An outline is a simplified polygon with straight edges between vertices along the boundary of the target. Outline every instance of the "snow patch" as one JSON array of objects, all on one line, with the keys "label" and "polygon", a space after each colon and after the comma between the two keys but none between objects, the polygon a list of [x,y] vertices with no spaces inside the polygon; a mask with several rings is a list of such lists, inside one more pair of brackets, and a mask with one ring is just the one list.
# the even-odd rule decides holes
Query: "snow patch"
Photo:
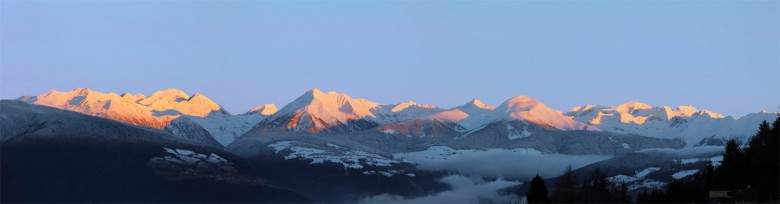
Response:
[{"label": "snow patch", "polygon": [[699,171],[700,170],[683,170],[685,171],[681,171],[674,174],[671,176],[675,179],[680,179],[693,175]]},{"label": "snow patch", "polygon": [[291,153],[284,156],[285,160],[299,159],[302,160],[311,160],[310,164],[320,164],[327,162],[342,164],[345,168],[358,169],[363,169],[365,165],[383,167],[388,167],[401,162],[374,154],[363,151],[351,150],[344,150],[339,146],[330,144],[329,147],[335,147],[333,151],[327,150],[329,151],[314,148],[293,146],[291,141],[283,141],[268,145],[268,147],[273,148],[277,154],[285,149],[289,149]]},{"label": "snow patch", "polygon": [[151,159],[162,159],[174,163],[182,165],[194,165],[200,162],[204,162],[212,164],[227,164],[228,162],[227,160],[213,153],[211,153],[208,155],[203,154],[194,152],[190,150],[178,149],[164,148],[165,152],[169,155],[162,157],[156,157]]},{"label": "snow patch", "polygon": [[398,134],[398,132],[392,129],[388,129],[380,131],[384,133],[387,134]]},{"label": "snow patch", "polygon": [[273,148],[275,152],[275,154],[277,154],[281,151],[291,146],[292,142],[293,141],[280,141],[282,142],[278,142],[268,145],[268,147]]},{"label": "snow patch", "polygon": [[529,125],[526,121],[522,120],[519,120],[526,124],[525,125],[522,131],[517,131],[514,127],[509,124],[507,124],[508,135],[507,137],[510,141],[513,140],[524,138],[531,136],[531,134],[528,130],[527,132],[527,128]]},{"label": "snow patch", "polygon": [[628,190],[631,191],[637,190],[642,188],[653,189],[660,189],[666,186],[668,184],[667,183],[651,179],[646,179],[648,180],[645,180],[640,183],[633,184],[628,186]]},{"label": "snow patch", "polygon": [[650,167],[643,170],[636,172],[635,176],[638,178],[644,178],[649,174],[657,171],[661,169],[657,167]]},{"label": "snow patch", "polygon": [[613,183],[630,183],[639,179],[637,178],[632,176],[628,176],[620,174],[620,175],[613,176],[608,178],[609,181]]}]

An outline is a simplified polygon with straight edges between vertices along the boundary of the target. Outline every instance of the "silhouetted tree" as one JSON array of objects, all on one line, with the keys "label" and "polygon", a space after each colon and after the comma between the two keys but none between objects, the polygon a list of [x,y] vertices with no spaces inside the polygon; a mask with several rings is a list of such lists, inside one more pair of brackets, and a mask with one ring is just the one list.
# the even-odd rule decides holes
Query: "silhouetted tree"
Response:
[{"label": "silhouetted tree", "polygon": [[665,191],[654,190],[648,194],[647,192],[639,193],[637,203],[673,202],[680,203],[689,203],[693,202],[702,203],[709,202],[708,191],[713,190],[730,190],[732,199],[739,201],[749,201],[768,202],[777,201],[780,197],[778,190],[780,173],[779,169],[780,161],[780,116],[770,125],[765,121],[760,124],[757,133],[751,137],[746,147],[742,149],[737,141],[732,139],[727,142],[721,163],[718,167],[713,167],[712,163],[708,163],[703,172],[694,175],[692,179],[674,181],[668,185]]},{"label": "silhouetted tree", "polygon": [[617,191],[617,194],[616,201],[620,203],[632,203],[632,199],[629,193],[627,184],[624,182],[622,182],[619,186],[619,191]]},{"label": "silhouetted tree", "polygon": [[557,179],[552,195],[552,201],[560,203],[565,203],[582,202],[578,197],[580,186],[578,185],[577,176],[573,171],[571,165],[569,165],[564,172],[564,174]]},{"label": "silhouetted tree", "polygon": [[637,199],[637,203],[647,203],[649,202],[648,198],[648,194],[647,190],[644,190],[638,194]]},{"label": "silhouetted tree", "polygon": [[550,202],[549,198],[548,197],[548,191],[546,186],[542,178],[537,174],[532,180],[531,183],[529,191],[526,194],[526,198],[529,204],[530,203],[546,203]]},{"label": "silhouetted tree", "polygon": [[719,167],[716,171],[716,188],[730,190],[744,189],[746,187],[745,183],[744,174],[745,165],[743,152],[738,142],[734,139],[731,139],[727,141],[723,158]]},{"label": "silhouetted tree", "polygon": [[745,151],[745,155],[744,159],[747,163],[744,168],[746,172],[742,172],[746,175],[747,180],[753,200],[761,202],[765,202],[778,199],[778,182],[780,182],[778,175],[778,166],[780,163],[778,156],[780,153],[780,141],[778,138],[780,134],[780,116],[773,124],[773,128],[765,121],[761,123],[755,136],[751,138]]},{"label": "silhouetted tree", "polygon": [[590,199],[587,201],[594,202],[604,203],[610,201],[610,194],[609,189],[611,184],[609,182],[606,178],[606,175],[602,172],[600,168],[596,168],[592,175],[591,180],[588,184],[589,188],[589,195]]}]

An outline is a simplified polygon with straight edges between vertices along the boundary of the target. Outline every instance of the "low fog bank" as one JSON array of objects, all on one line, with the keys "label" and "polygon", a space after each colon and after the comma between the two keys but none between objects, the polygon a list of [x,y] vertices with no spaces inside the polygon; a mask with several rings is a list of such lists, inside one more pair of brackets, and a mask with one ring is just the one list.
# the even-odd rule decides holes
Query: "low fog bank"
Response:
[{"label": "low fog bank", "polygon": [[669,157],[674,158],[693,158],[711,156],[721,154],[725,150],[723,146],[699,146],[697,147],[688,147],[680,149],[670,149],[666,148],[660,149],[648,149],[637,151],[637,153],[654,154],[663,154]]},{"label": "low fog bank", "polygon": [[486,202],[491,203],[508,203],[512,201],[519,200],[514,195],[499,195],[497,191],[506,188],[521,184],[521,182],[511,181],[507,181],[502,179],[498,179],[494,181],[486,181],[478,177],[467,177],[460,175],[450,175],[440,179],[440,181],[451,186],[452,190],[440,192],[429,196],[414,198],[403,198],[403,196],[384,194],[363,199],[362,203],[482,203]]},{"label": "low fog bank", "polygon": [[611,158],[611,156],[599,155],[574,155],[552,154],[542,154],[530,148],[531,151],[515,149],[490,149],[488,150],[470,150],[434,151],[426,151],[407,153],[401,155],[404,160],[416,163],[418,168],[428,170],[440,170],[451,171],[470,176],[479,176],[485,178],[504,178],[524,181],[529,180],[537,174],[545,178],[551,178],[561,175],[570,164],[574,169]]}]

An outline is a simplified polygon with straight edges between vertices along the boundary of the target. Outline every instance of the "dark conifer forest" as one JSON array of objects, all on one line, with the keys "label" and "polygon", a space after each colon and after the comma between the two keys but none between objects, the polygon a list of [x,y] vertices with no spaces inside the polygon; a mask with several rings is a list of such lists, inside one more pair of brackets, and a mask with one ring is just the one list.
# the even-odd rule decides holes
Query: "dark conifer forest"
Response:
[{"label": "dark conifer forest", "polygon": [[[723,160],[716,164],[708,163],[704,170],[691,176],[671,182],[663,189],[647,190],[637,193],[632,200],[624,183],[613,183],[608,180],[601,169],[597,168],[590,175],[576,175],[569,167],[563,175],[557,178],[549,196],[547,187],[541,177],[535,177],[531,182],[530,188],[525,195],[528,203],[681,203],[757,202],[778,202],[780,198],[778,184],[780,184],[779,171],[780,161],[778,157],[780,153],[780,116],[772,124],[765,121],[760,124],[757,132],[752,136],[747,144],[740,144],[736,139],[731,139],[726,142]],[[586,177],[579,180],[580,176]]]}]

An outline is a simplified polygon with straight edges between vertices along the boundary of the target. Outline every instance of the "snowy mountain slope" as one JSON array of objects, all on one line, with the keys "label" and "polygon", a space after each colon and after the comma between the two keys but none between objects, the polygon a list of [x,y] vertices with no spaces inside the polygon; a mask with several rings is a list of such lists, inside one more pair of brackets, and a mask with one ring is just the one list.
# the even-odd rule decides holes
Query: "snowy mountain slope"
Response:
[{"label": "snowy mountain slope", "polygon": [[447,137],[411,137],[400,134],[390,134],[373,130],[350,132],[326,133],[306,133],[285,131],[279,132],[249,132],[226,147],[227,150],[245,157],[253,157],[269,149],[268,145],[283,141],[295,141],[294,145],[303,146],[309,148],[326,149],[330,147],[326,144],[331,144],[380,155],[390,155],[401,152],[418,151],[433,146],[447,146],[457,149],[480,149],[501,148],[505,149],[524,148],[533,148],[545,154],[552,154],[556,153],[578,155],[587,154],[610,155],[628,153],[649,148],[680,148],[684,146],[682,142],[678,140],[648,137],[630,134],[619,134],[601,131],[548,131],[541,127],[534,125],[534,133],[529,136],[517,139],[511,139],[507,137],[508,131],[505,126],[509,123],[517,126],[524,125],[521,121],[513,120],[506,123],[493,123],[488,127],[461,138]]},{"label": "snowy mountain slope", "polygon": [[378,123],[378,119],[370,110],[380,105],[364,99],[354,99],[345,94],[333,92],[325,93],[317,89],[313,89],[308,91],[292,102],[286,105],[275,114],[263,121],[256,129],[263,131],[281,130],[298,131],[317,133],[334,127],[341,126],[347,129],[358,129],[358,130],[371,128]]},{"label": "snowy mountain slope", "polygon": [[252,108],[247,112],[240,115],[248,115],[257,114],[265,116],[269,116],[275,114],[278,110],[275,104],[265,104]]},{"label": "snowy mountain slope", "polygon": [[292,202],[302,202],[307,200],[296,193],[278,186],[270,185],[268,181],[248,174],[253,168],[246,160],[221,149],[178,138],[166,132],[150,128],[135,126],[107,119],[45,106],[28,104],[20,101],[2,100],[0,106],[0,164],[2,171],[0,182],[5,187],[0,190],[0,201],[5,202]]},{"label": "snowy mountain slope", "polygon": [[509,129],[512,133],[508,136],[515,139],[532,135],[527,126],[532,125],[543,128],[539,130],[598,130],[597,128],[575,121],[560,112],[550,108],[535,99],[525,96],[518,96],[509,99],[497,107],[488,106],[476,99],[465,104],[452,109],[428,116],[400,123],[384,125],[377,128],[378,131],[391,134],[394,133],[413,136],[433,136],[448,137],[468,135],[471,132],[477,131],[493,123],[505,121],[521,121],[525,125],[521,127],[516,127],[509,125],[502,127]]},{"label": "snowy mountain slope", "polygon": [[412,101],[408,101],[403,103],[388,105],[380,105],[379,107],[372,109],[372,113],[373,113],[380,119],[382,124],[395,123],[405,121],[422,117],[435,114],[444,111],[444,109],[431,105],[423,104],[419,104]]},{"label": "snowy mountain slope", "polygon": [[274,131],[297,131],[313,133],[326,132],[343,132],[367,130],[383,124],[411,119],[436,113],[443,110],[434,106],[415,103],[411,101],[394,105],[383,105],[360,98],[353,98],[345,94],[331,91],[326,93],[315,88],[308,91],[292,102],[286,105],[275,114],[260,123],[254,130],[263,132]]},{"label": "snowy mountain slope", "polygon": [[427,116],[403,122],[384,125],[377,128],[378,131],[388,134],[397,134],[421,137],[429,136],[438,137],[455,137],[471,129],[478,127],[486,121],[493,120],[495,116],[491,114],[495,107],[486,105],[477,99],[473,100],[463,105],[451,109]]},{"label": "snowy mountain slope", "polygon": [[[183,115],[172,122],[166,128],[176,129],[181,127],[172,127],[180,124],[175,121],[177,120],[184,120],[191,121],[198,125],[208,132],[221,146],[226,146],[234,141],[238,137],[246,132],[261,121],[269,116],[274,114],[277,110],[275,104],[266,104],[253,108],[245,113],[237,115],[223,114],[214,114],[204,117]],[[186,131],[173,133],[183,136],[189,133]]]},{"label": "snowy mountain slope", "polygon": [[199,144],[186,140],[177,138],[165,132],[159,130],[134,126],[115,121],[87,115],[75,112],[45,106],[28,104],[20,101],[2,100],[0,103],[0,130],[0,143],[4,143],[15,139],[18,137],[30,137],[53,138],[67,136],[73,139],[114,140],[131,142],[135,141],[176,144],[180,143],[187,144]]},{"label": "snowy mountain slope", "polygon": [[[398,104],[381,104],[360,98],[354,98],[342,93],[328,92],[312,89],[279,110],[272,104],[257,107],[244,114],[232,115],[202,94],[197,93],[190,96],[180,90],[172,89],[158,91],[151,95],[103,93],[87,89],[77,89],[67,92],[54,91],[36,96],[23,97],[18,99],[30,103],[44,105],[157,129],[180,130],[172,132],[183,138],[190,138],[185,130],[198,131],[191,127],[165,127],[169,126],[198,124],[223,146],[228,145],[238,137],[250,131],[263,132],[286,131],[315,133],[326,132],[353,132],[373,130],[389,135],[454,138],[467,136],[486,127],[505,129],[505,137],[514,140],[531,136],[536,131],[602,130],[614,133],[633,134],[664,138],[681,138],[688,146],[705,145],[721,145],[726,138],[746,138],[753,133],[755,124],[763,120],[773,120],[774,113],[756,113],[737,119],[706,110],[699,110],[692,106],[668,107],[654,107],[644,103],[630,102],[613,107],[594,105],[576,107],[565,114],[553,109],[534,99],[526,96],[513,97],[497,107],[487,105],[476,99],[457,107],[447,110],[435,106],[415,103],[411,101]],[[172,121],[186,116],[186,122],[170,123]],[[490,125],[496,123],[503,125]]]},{"label": "snowy mountain slope", "polygon": [[223,147],[223,144],[217,141],[209,131],[203,128],[200,124],[189,117],[185,116],[184,117],[180,117],[170,122],[170,124],[165,127],[164,131],[171,133],[174,136],[191,141],[216,147]]},{"label": "snowy mountain slope", "polygon": [[597,127],[601,130],[618,133],[627,133],[666,138],[682,138],[688,146],[705,145],[721,145],[724,140],[730,138],[739,138],[744,139],[753,134],[758,123],[764,120],[772,120],[777,114],[764,112],[750,114],[739,119],[729,117],[707,110],[699,110],[691,106],[682,106],[673,109],[667,106],[655,107],[643,103],[630,102],[614,107],[609,107],[598,105],[591,105],[576,107],[565,114],[572,117],[576,120]]},{"label": "snowy mountain slope", "polygon": [[210,142],[215,140],[224,146],[228,144],[262,120],[273,114],[277,111],[275,105],[269,104],[258,106],[243,114],[237,115],[231,115],[220,106],[199,92],[189,96],[181,90],[169,89],[158,91],[147,97],[141,94],[134,95],[127,93],[120,95],[113,93],[104,93],[88,89],[79,88],[66,92],[53,91],[36,96],[27,96],[19,99],[28,103],[48,106],[82,113],[137,125],[169,131],[178,137],[193,139],[209,145],[216,145]]},{"label": "snowy mountain slope", "polygon": [[516,119],[557,130],[598,130],[597,128],[581,123],[564,116],[562,112],[555,110],[532,98],[525,96],[517,96],[508,100],[495,109],[499,111],[499,116],[503,118]]},{"label": "snowy mountain slope", "polygon": [[189,96],[180,90],[174,89],[169,89],[158,91],[147,97],[140,94],[134,95],[127,93],[120,95],[113,93],[104,93],[82,88],[78,88],[73,90],[65,92],[54,91],[36,96],[23,96],[19,99],[30,104],[44,105],[62,109],[124,122],[136,125],[160,129],[164,129],[169,122],[181,115],[187,115],[203,117],[213,114],[228,114],[224,109],[200,93]]}]

